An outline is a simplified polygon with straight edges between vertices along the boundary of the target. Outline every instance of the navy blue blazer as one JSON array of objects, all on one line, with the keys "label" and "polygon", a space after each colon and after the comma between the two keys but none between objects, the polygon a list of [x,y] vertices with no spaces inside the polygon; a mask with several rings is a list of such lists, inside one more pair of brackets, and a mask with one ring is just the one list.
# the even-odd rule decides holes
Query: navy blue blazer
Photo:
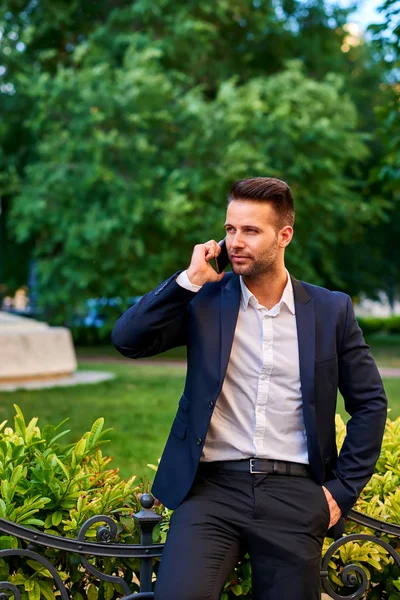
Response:
[{"label": "navy blue blazer", "polygon": [[[310,466],[314,480],[329,489],[344,514],[348,513],[373,473],[380,451],[387,411],[387,402],[380,375],[354,315],[351,300],[347,295],[298,281],[292,277],[298,338],[302,400]],[[135,358],[149,357],[181,345],[187,345],[187,374],[184,390],[152,488],[154,495],[169,508],[174,509],[183,501],[193,483],[212,414],[224,380],[234,336],[240,301],[240,277],[228,272],[220,282],[207,283],[196,294],[176,284],[176,274],[150,292],[120,317],[112,334],[112,341],[117,350],[126,357]],[[335,432],[335,414],[338,388],[344,398],[346,410],[350,414],[345,441],[338,457]]]}]

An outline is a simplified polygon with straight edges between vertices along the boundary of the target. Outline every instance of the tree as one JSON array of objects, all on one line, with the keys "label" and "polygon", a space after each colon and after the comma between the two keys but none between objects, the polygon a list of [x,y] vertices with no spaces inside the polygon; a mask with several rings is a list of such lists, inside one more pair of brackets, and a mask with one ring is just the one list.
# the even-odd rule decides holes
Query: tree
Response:
[{"label": "tree", "polygon": [[[365,229],[365,225],[382,212],[379,198],[365,198],[365,183],[368,165],[367,139],[359,131],[372,128],[372,103],[366,103],[360,86],[368,77],[378,90],[379,75],[364,41],[345,52],[341,49],[347,38],[346,11],[318,0],[306,3],[293,0],[278,3],[244,0],[189,2],[130,2],[70,3],[58,12],[49,1],[37,1],[29,15],[21,17],[27,2],[12,2],[3,30],[14,30],[26,46],[23,53],[12,47],[6,73],[16,92],[8,96],[8,116],[2,136],[7,150],[0,159],[13,186],[5,190],[12,217],[9,237],[33,246],[37,255],[42,302],[58,311],[62,319],[75,310],[73,304],[89,296],[142,293],[173,270],[182,266],[182,256],[189,256],[191,247],[205,231],[218,237],[227,187],[240,176],[273,173],[291,182],[298,197],[298,218],[291,266],[300,276],[342,287],[346,285],[346,275],[337,260],[337,244]],[[317,234],[308,240],[308,214],[312,215]],[[359,117],[349,94],[363,108]],[[130,264],[137,265],[133,278]],[[328,71],[342,72],[341,78]],[[286,62],[295,56],[298,63]]]},{"label": "tree", "polygon": [[386,0],[381,6],[380,11],[384,17],[384,23],[371,27],[377,47],[385,64],[387,74],[384,101],[377,109],[380,125],[380,137],[386,154],[377,169],[373,174],[378,180],[384,183],[386,190],[393,191],[395,201],[400,199],[400,129],[399,125],[400,95],[399,75],[400,63],[400,5],[394,0]]},{"label": "tree", "polygon": [[[290,63],[285,71],[274,76],[253,78],[240,86],[234,78],[221,84],[214,100],[205,99],[200,87],[188,89],[178,73],[164,71],[159,50],[144,44],[140,35],[135,35],[120,69],[91,60],[89,47],[75,59],[83,62],[79,70],[64,67],[53,77],[43,73],[29,89],[36,102],[34,121],[39,137],[37,161],[26,168],[24,184],[13,205],[13,224],[19,240],[36,239],[41,299],[48,306],[57,307],[64,321],[68,319],[79,301],[90,296],[118,294],[125,297],[143,293],[173,271],[187,265],[192,245],[205,237],[221,237],[227,188],[234,179],[265,172],[288,179],[297,200],[298,224],[290,265],[294,272],[323,283],[324,272],[334,277],[335,266],[334,251],[336,241],[378,209],[372,205],[356,211],[361,199],[347,173],[367,152],[356,129],[356,112],[338,77],[329,76],[320,84],[306,77],[298,63]],[[344,225],[338,235],[338,222]]]},{"label": "tree", "polygon": [[0,90],[1,104],[0,135],[0,193],[2,210],[0,244],[0,286],[6,282],[8,290],[12,291],[27,282],[29,265],[35,240],[30,240],[23,244],[16,244],[11,228],[7,226],[11,204],[20,184],[24,168],[36,159],[36,130],[29,125],[32,108],[32,98],[28,91],[30,84],[43,72],[54,74],[61,65],[71,65],[74,48],[86,40],[91,31],[104,24],[110,12],[131,3],[127,0],[99,0],[95,2],[88,0],[73,0],[65,3],[46,0],[2,0],[0,4]]},{"label": "tree", "polygon": [[382,4],[380,11],[384,17],[384,22],[370,27],[374,42],[372,47],[381,71],[385,76],[380,86],[380,97],[376,99],[375,111],[376,127],[374,133],[369,173],[366,183],[366,193],[380,197],[384,210],[382,218],[359,231],[357,235],[338,249],[344,266],[343,278],[350,292],[358,294],[362,292],[372,297],[381,291],[385,292],[393,308],[395,297],[400,291],[400,248],[398,242],[400,235],[400,223],[397,216],[400,206],[400,162],[399,89],[398,78],[400,63],[400,8],[396,2],[388,0]]}]

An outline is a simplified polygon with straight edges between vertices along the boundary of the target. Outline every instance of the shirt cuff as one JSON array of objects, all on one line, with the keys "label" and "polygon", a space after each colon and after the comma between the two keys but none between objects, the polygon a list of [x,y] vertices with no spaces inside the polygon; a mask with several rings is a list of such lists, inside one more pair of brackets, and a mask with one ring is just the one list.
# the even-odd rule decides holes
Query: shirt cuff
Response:
[{"label": "shirt cuff", "polygon": [[177,278],[176,281],[180,286],[193,292],[198,292],[201,288],[203,286],[199,286],[191,283],[187,275],[187,271],[183,271]]}]

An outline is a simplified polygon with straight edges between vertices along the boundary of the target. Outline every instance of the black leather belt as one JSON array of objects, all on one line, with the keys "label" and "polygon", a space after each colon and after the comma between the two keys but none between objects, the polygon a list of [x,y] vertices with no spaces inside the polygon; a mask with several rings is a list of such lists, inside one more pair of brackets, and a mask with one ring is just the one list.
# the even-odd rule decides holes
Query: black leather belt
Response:
[{"label": "black leather belt", "polygon": [[308,465],[298,463],[268,459],[254,458],[241,460],[224,461],[201,462],[198,469],[204,472],[216,470],[242,472],[249,472],[253,474],[260,473],[307,477],[312,476]]}]

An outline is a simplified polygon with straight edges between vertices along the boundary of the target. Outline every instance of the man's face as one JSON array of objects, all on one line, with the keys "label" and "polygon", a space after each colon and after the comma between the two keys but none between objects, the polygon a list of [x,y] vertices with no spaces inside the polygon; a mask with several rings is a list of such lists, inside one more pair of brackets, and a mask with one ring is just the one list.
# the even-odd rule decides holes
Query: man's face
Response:
[{"label": "man's face", "polygon": [[[282,234],[276,229],[274,209],[268,202],[247,201],[232,201],[227,208],[226,221],[225,225],[227,250],[234,273],[253,280],[275,272],[281,255],[283,258],[283,248],[287,245],[286,240],[282,245]],[[288,227],[283,229],[290,230],[290,242],[292,230]]]}]

